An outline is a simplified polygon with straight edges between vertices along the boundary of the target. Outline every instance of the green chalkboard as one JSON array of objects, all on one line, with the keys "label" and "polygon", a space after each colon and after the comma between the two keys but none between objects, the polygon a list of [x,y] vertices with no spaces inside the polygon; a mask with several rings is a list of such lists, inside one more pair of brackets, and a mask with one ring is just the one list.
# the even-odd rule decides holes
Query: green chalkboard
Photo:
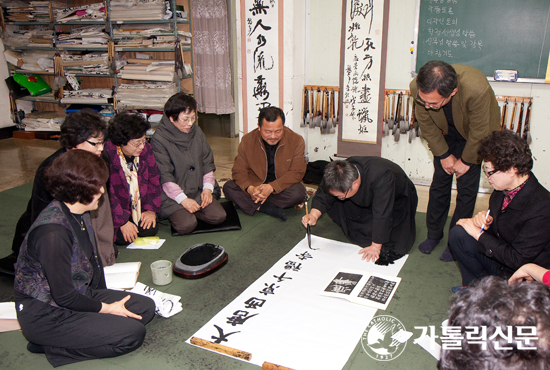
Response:
[{"label": "green chalkboard", "polygon": [[495,69],[506,69],[517,70],[519,78],[545,79],[550,49],[550,0],[421,0],[418,21],[418,34],[416,54],[416,71],[429,60],[442,60],[452,64],[466,64],[478,68],[488,76],[493,76]]}]

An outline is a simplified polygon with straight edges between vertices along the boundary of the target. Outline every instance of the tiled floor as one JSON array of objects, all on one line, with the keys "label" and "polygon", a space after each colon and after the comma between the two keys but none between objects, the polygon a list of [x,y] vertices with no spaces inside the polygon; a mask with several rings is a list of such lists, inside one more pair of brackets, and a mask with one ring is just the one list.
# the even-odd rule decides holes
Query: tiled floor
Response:
[{"label": "tiled floor", "polygon": [[[12,188],[33,181],[36,169],[43,160],[59,148],[59,143],[55,141],[11,139],[0,140],[0,191]],[[232,165],[237,152],[238,138],[227,138],[229,125],[227,116],[219,117],[212,115],[200,115],[199,120],[200,126],[203,130],[214,153],[216,168],[216,178],[230,178]],[[419,198],[419,204],[417,210],[421,212],[426,212],[428,197],[428,186],[416,186]],[[489,194],[479,194],[476,206],[476,212],[487,208]],[[454,211],[454,199],[451,205],[450,214]]]}]

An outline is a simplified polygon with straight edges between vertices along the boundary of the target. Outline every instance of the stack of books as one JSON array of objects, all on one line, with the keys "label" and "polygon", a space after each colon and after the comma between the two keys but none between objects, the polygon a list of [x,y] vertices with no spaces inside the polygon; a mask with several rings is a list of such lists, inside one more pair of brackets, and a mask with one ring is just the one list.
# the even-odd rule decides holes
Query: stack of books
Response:
[{"label": "stack of books", "polygon": [[80,21],[105,21],[105,10],[104,3],[101,2],[77,7],[73,7],[61,9],[55,11],[55,19],[57,22]]},{"label": "stack of books", "polygon": [[111,0],[110,5],[110,19],[114,21],[137,20],[159,20],[164,19],[166,12],[165,0]]},{"label": "stack of books", "polygon": [[60,47],[83,46],[87,48],[102,47],[106,45],[110,40],[109,34],[103,32],[104,26],[99,25],[97,26],[88,26],[76,28],[73,28],[69,34],[59,34],[57,40],[57,45]]},{"label": "stack of books", "polygon": [[118,109],[126,109],[128,110],[136,108],[143,109],[156,109],[163,110],[166,101],[173,95],[178,92],[176,84],[167,82],[154,82],[150,83],[122,84],[117,88],[115,97]]},{"label": "stack of books", "polygon": [[30,22],[34,21],[39,22],[50,22],[49,11],[49,5],[51,2],[53,10],[62,9],[67,5],[59,2],[43,1],[30,1],[29,6],[6,6],[6,17],[8,21],[19,22]]},{"label": "stack of books", "polygon": [[[175,39],[175,34],[171,24],[158,25],[154,28],[151,28],[151,25],[135,24],[125,25],[113,29],[113,40],[119,49],[126,47],[146,47],[169,48],[174,47]],[[191,43],[191,33],[180,30],[179,29],[177,33],[179,41],[185,46],[189,46]]]},{"label": "stack of books", "polygon": [[32,30],[6,30],[3,36],[3,41],[5,45],[16,48],[22,46],[45,47],[52,47],[53,43],[54,31],[48,29],[42,28],[36,28]]},{"label": "stack of books", "polygon": [[69,73],[102,74],[106,75],[109,74],[108,53],[100,53],[94,52],[92,53],[78,55],[65,53],[61,55],[63,63],[63,66],[65,73]]}]

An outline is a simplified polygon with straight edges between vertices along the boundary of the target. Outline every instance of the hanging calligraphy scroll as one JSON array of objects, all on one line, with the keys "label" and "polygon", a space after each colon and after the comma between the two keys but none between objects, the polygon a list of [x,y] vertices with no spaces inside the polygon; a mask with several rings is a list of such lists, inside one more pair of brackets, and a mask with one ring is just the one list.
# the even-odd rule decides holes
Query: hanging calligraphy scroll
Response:
[{"label": "hanging calligraphy scroll", "polygon": [[241,56],[243,81],[242,85],[243,103],[243,133],[245,134],[255,128],[259,110],[264,107],[273,106],[282,107],[283,95],[283,0],[241,0]]},{"label": "hanging calligraphy scroll", "polygon": [[341,44],[341,71],[340,78],[342,123],[339,127],[338,155],[345,157],[353,155],[381,155],[381,144],[383,101],[385,78],[386,48],[389,1],[381,0],[344,0],[343,7],[342,37]]}]

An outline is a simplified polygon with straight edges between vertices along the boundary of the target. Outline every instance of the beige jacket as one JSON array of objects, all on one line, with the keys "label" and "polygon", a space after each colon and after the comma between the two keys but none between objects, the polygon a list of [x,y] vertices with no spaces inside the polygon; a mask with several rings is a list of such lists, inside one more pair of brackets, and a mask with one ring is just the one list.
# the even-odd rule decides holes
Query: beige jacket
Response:
[{"label": "beige jacket", "polygon": [[[267,177],[267,157],[264,145],[258,127],[256,129],[244,135],[238,148],[238,154],[234,161],[234,165],[232,169],[232,178],[240,188],[244,191],[250,186],[257,186],[264,183]],[[305,142],[301,135],[295,133],[285,126],[283,136],[279,142],[275,156],[275,170],[276,180],[270,183],[274,190],[274,193],[279,193],[293,185],[301,181],[305,173],[307,164],[305,158]]]}]

